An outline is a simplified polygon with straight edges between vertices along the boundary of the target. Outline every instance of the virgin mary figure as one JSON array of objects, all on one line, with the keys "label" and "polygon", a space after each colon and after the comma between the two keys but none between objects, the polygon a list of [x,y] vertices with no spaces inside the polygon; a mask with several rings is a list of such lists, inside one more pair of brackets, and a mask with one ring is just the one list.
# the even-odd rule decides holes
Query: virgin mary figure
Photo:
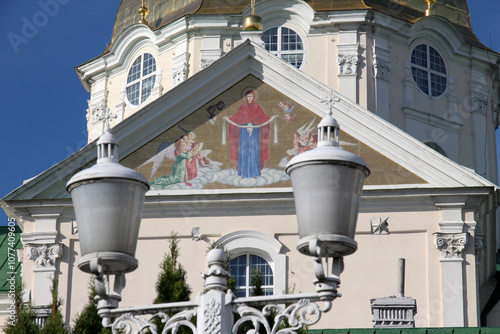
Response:
[{"label": "virgin mary figure", "polygon": [[233,162],[239,176],[243,178],[255,178],[261,175],[261,171],[264,167],[264,162],[269,159],[268,141],[270,130],[270,122],[271,118],[265,113],[259,104],[255,102],[255,95],[254,91],[250,90],[245,93],[245,101],[234,115],[229,118],[229,136],[231,141],[230,148],[230,160]]}]

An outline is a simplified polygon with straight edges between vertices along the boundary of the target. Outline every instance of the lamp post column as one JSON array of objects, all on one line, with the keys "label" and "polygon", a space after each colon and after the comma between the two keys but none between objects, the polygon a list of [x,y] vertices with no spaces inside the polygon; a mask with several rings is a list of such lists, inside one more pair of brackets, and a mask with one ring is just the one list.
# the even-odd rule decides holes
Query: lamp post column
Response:
[{"label": "lamp post column", "polygon": [[233,325],[233,295],[230,291],[226,294],[227,288],[227,278],[231,275],[224,269],[227,259],[225,252],[220,249],[214,249],[209,252],[207,257],[208,267],[207,271],[202,275],[205,280],[205,293],[197,297],[196,302],[198,304],[197,321],[197,328],[199,333],[231,333]]}]

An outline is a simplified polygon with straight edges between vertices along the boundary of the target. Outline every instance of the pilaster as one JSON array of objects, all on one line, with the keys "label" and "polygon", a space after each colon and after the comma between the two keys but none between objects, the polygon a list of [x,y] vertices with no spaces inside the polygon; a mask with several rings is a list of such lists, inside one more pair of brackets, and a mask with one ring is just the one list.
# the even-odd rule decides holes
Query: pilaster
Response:
[{"label": "pilaster", "polygon": [[21,234],[21,239],[27,250],[25,258],[33,261],[33,264],[29,267],[33,268],[33,292],[32,294],[34,306],[48,306],[52,301],[50,289],[52,285],[52,280],[57,273],[57,261],[63,254],[63,245],[57,242],[58,234],[57,221],[62,211],[62,207],[38,207],[34,208],[30,208],[30,212],[35,221],[35,230],[30,233],[25,233]]},{"label": "pilaster", "polygon": [[390,57],[390,53],[387,49],[387,39],[378,35],[374,40],[373,53],[373,60],[374,76],[376,95],[376,114],[389,122],[390,118],[389,107],[390,103],[389,92],[390,70],[391,68]]},{"label": "pilaster", "polygon": [[465,248],[468,242],[469,234],[465,232],[466,228],[464,220],[464,210],[468,199],[466,196],[444,197],[435,200],[435,204],[441,212],[441,220],[439,223],[440,232],[434,233],[435,239],[435,247],[441,252],[439,261],[441,265],[441,283],[443,324],[444,327],[462,327],[467,326],[468,319],[466,315],[467,286],[464,285],[464,278],[467,274],[464,269],[463,263],[464,259]]},{"label": "pilaster", "polygon": [[210,32],[206,31],[203,36],[203,46],[201,52],[200,69],[204,69],[211,65],[215,60],[219,59],[222,55],[222,42],[220,32],[214,31],[215,32]]},{"label": "pilaster", "polygon": [[188,78],[189,64],[189,60],[188,45],[187,40],[183,40],[176,43],[175,57],[173,59],[172,75],[173,83],[174,87],[186,80]]},{"label": "pilaster", "polygon": [[358,66],[360,62],[359,45],[359,38],[357,29],[350,31],[339,31],[339,43],[337,46],[338,51],[337,60],[338,66],[339,88],[340,93],[357,103],[358,99]]}]

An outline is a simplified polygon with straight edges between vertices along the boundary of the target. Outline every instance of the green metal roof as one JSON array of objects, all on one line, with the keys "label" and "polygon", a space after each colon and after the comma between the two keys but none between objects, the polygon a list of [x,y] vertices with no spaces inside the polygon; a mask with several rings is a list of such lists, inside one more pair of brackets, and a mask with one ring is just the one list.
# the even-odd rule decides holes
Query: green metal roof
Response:
[{"label": "green metal roof", "polygon": [[[14,232],[12,232],[9,240],[9,233],[10,231],[8,226],[0,226],[0,293],[7,293],[10,289],[10,285],[8,279],[14,276],[19,279],[21,272],[21,263],[19,263],[16,249],[23,248],[20,236],[22,232],[18,226],[15,226]],[[12,227],[10,227],[11,231]]]}]

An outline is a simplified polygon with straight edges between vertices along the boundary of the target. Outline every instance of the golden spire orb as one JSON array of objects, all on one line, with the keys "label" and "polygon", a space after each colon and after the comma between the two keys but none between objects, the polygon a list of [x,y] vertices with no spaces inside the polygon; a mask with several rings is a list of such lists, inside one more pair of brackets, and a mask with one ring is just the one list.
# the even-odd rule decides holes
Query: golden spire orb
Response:
[{"label": "golden spire orb", "polygon": [[145,0],[142,0],[142,2],[141,6],[138,11],[141,17],[141,20],[138,22],[146,25],[148,25],[148,22],[145,17],[149,14],[149,10],[146,6],[145,4]]},{"label": "golden spire orb", "polygon": [[247,16],[244,21],[243,26],[243,30],[246,31],[262,31],[262,18],[257,15],[255,15],[255,0],[251,0],[251,15]]},{"label": "golden spire orb", "polygon": [[434,6],[436,1],[434,0],[425,0],[425,4],[426,3],[428,8],[427,9],[425,15],[428,16],[433,15],[435,14],[434,10]]}]

